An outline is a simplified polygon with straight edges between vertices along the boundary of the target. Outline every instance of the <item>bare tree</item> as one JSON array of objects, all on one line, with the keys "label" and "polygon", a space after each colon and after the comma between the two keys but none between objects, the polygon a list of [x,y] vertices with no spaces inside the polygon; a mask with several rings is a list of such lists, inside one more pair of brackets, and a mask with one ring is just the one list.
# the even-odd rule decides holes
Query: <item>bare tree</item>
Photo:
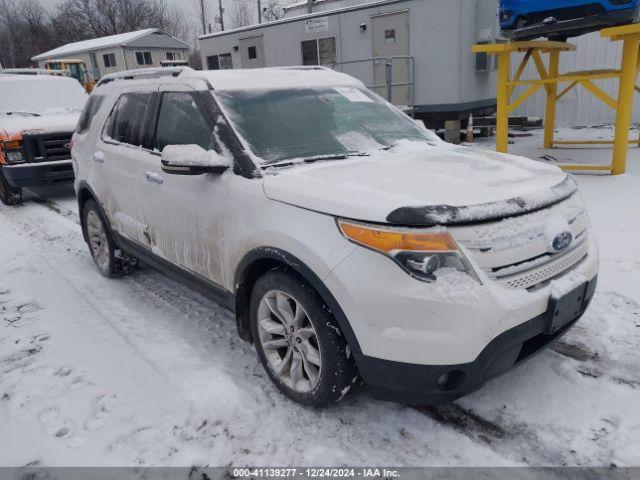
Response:
[{"label": "bare tree", "polygon": [[199,48],[195,48],[190,51],[188,58],[189,65],[193,68],[197,70],[202,70],[202,59]]},{"label": "bare tree", "polygon": [[169,34],[188,42],[193,40],[191,24],[179,8],[169,6],[166,0],[63,0],[52,17],[38,0],[0,0],[0,62],[7,67],[20,67],[32,65],[31,58],[37,54],[57,46],[76,41],[128,32],[146,28],[157,28]]},{"label": "bare tree", "polygon": [[[148,28],[157,28],[171,35],[181,38],[188,38],[189,32],[189,26],[182,11],[177,8],[168,6],[165,0],[65,0],[58,8],[58,12],[54,20],[58,33],[71,39],[81,39],[112,35]],[[73,22],[68,21],[73,18]]]},{"label": "bare tree", "polygon": [[0,9],[4,14],[0,17],[0,59],[5,66],[14,67],[22,67],[30,64],[30,58],[39,51],[47,48],[51,45],[52,35],[50,20],[46,11],[37,0],[23,0],[18,6],[11,0],[0,0]]},{"label": "bare tree", "polygon": [[202,34],[208,33],[208,28],[210,28],[211,22],[211,14],[212,10],[210,0],[194,0],[195,5],[196,15],[198,22],[201,27]]},{"label": "bare tree", "polygon": [[[249,7],[249,5],[244,1],[238,0],[234,2],[234,8],[231,15],[231,28],[237,28],[250,25],[255,23],[253,13],[254,9]],[[253,0],[250,0],[252,4],[253,4]]]},{"label": "bare tree", "polygon": [[263,3],[262,8],[263,9],[262,16],[264,21],[274,21],[283,18],[285,12],[284,9],[284,2],[280,0],[262,0]]}]

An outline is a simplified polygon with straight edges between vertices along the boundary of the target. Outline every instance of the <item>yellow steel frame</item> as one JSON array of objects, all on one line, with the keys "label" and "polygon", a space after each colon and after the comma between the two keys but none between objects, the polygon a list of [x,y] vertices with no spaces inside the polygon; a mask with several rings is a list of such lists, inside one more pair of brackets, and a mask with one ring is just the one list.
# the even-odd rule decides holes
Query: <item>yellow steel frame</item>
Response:
[{"label": "yellow steel frame", "polygon": [[[625,173],[627,152],[629,143],[636,144],[640,149],[640,139],[629,141],[634,90],[640,92],[640,87],[636,85],[640,61],[640,24],[608,28],[601,31],[601,37],[623,42],[623,51],[620,69],[597,70],[559,74],[560,53],[576,50],[576,46],[565,42],[545,41],[527,41],[492,44],[480,44],[472,46],[472,51],[478,53],[483,52],[498,57],[496,151],[508,153],[508,119],[510,114],[529,98],[543,87],[546,92],[544,147],[549,148],[564,145],[613,145],[613,159],[611,165],[561,165],[565,170],[598,171],[608,171],[615,175]],[[615,140],[560,141],[554,139],[557,101],[578,85],[584,88],[616,111]],[[618,98],[613,98],[594,83],[594,80],[619,79]],[[540,78],[529,80],[520,80],[526,67],[532,59]],[[511,56],[516,53],[525,53],[512,79],[511,77]],[[516,88],[523,86],[529,87],[521,94],[512,100]],[[545,65],[542,54],[548,54],[548,61]],[[558,92],[560,83],[568,85]]]}]

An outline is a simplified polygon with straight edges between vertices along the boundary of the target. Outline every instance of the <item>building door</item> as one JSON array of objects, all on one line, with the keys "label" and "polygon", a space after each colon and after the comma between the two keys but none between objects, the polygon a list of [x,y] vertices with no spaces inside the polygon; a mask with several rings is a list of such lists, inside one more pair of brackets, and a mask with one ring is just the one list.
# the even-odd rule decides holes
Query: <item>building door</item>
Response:
[{"label": "building door", "polygon": [[90,53],[90,56],[92,71],[93,76],[95,81],[98,81],[100,78],[100,71],[95,53]]},{"label": "building door", "polygon": [[239,45],[241,56],[241,64],[242,68],[261,68],[266,66],[264,57],[263,36],[253,36],[255,37],[244,38],[239,40]]},{"label": "building door", "polygon": [[[380,57],[405,56],[409,55],[409,10],[401,12],[372,16],[372,31],[373,57]],[[397,59],[392,62],[392,83],[402,83],[410,81],[410,60]],[[410,86],[399,86],[392,89],[392,103],[396,105],[410,105]],[[374,62],[374,85],[387,85],[385,61]],[[388,97],[386,87],[378,87],[373,90],[384,98]]]}]

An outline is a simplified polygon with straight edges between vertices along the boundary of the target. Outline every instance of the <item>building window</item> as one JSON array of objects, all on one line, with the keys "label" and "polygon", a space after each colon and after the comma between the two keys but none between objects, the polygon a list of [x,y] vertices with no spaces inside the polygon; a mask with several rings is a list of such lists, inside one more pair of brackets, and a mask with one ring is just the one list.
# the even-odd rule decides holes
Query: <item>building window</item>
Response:
[{"label": "building window", "polygon": [[[475,60],[475,71],[479,73],[482,72],[489,72],[491,69],[491,59],[489,55],[485,52],[476,53]],[[478,44],[486,44],[489,42],[478,42]]]},{"label": "building window", "polygon": [[233,69],[232,58],[230,53],[224,53],[226,54],[215,55],[206,57],[207,65],[207,69],[212,70],[229,69]]},{"label": "building window", "polygon": [[208,56],[206,57],[207,69],[210,70],[220,70],[219,57],[218,55],[214,55],[212,56]]},{"label": "building window", "polygon": [[109,68],[116,67],[116,60],[115,55],[114,53],[110,53],[108,54],[104,54],[103,57],[104,68]]},{"label": "building window", "polygon": [[391,29],[389,30],[385,30],[385,36],[384,43],[387,44],[394,44],[396,41],[396,31],[395,29]]},{"label": "building window", "polygon": [[303,41],[301,45],[302,47],[302,61],[303,65],[331,65],[336,62],[336,37],[327,37],[318,39]]},{"label": "building window", "polygon": [[233,69],[233,67],[231,53],[227,53],[219,55],[220,69]]},{"label": "building window", "polygon": [[138,51],[139,52],[135,52],[136,61],[137,65],[153,65],[153,62],[151,52],[147,51],[142,52]]},{"label": "building window", "polygon": [[169,51],[167,52],[166,53],[166,60],[174,61],[175,60],[182,60],[182,54],[181,52],[173,51]]},{"label": "building window", "polygon": [[248,58],[251,60],[257,59],[257,50],[256,46],[251,46],[249,47],[248,48]]}]

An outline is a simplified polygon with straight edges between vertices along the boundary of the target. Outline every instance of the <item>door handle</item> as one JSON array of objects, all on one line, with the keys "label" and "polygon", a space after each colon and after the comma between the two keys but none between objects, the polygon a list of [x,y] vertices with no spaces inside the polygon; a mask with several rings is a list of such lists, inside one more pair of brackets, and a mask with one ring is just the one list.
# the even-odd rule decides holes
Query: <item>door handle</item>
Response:
[{"label": "door handle", "polygon": [[92,156],[93,160],[98,163],[104,163],[104,159],[105,159],[104,153],[101,151],[96,151]]},{"label": "door handle", "polygon": [[155,172],[152,172],[149,171],[145,172],[145,177],[147,181],[159,184],[163,184],[163,177],[159,174]]}]

